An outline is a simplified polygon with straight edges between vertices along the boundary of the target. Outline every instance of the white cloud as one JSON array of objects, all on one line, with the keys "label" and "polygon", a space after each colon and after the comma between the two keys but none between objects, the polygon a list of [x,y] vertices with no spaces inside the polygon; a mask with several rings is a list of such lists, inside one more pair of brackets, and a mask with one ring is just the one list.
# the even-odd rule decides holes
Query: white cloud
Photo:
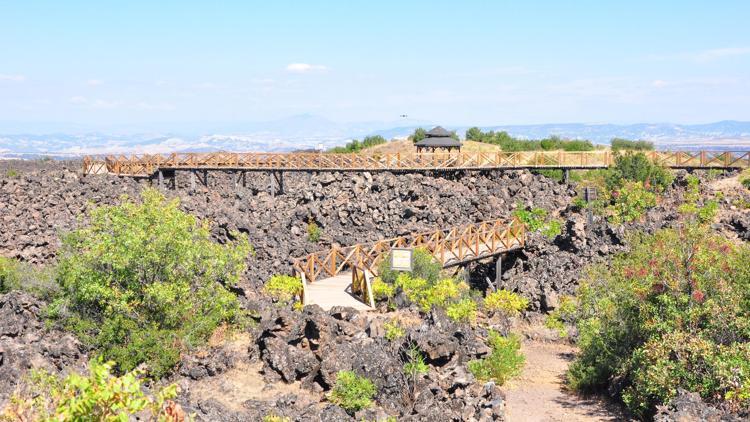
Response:
[{"label": "white cloud", "polygon": [[72,96],[69,101],[74,104],[83,104],[87,103],[87,99],[85,97],[81,96]]},{"label": "white cloud", "polygon": [[121,103],[116,101],[109,101],[100,99],[90,100],[83,96],[74,96],[69,99],[70,103],[78,105],[86,105],[94,109],[112,109],[117,107],[121,105]]},{"label": "white cloud", "polygon": [[121,104],[120,103],[115,101],[109,101],[98,99],[96,100],[95,100],[91,103],[91,107],[97,109],[112,109],[117,107]]},{"label": "white cloud", "polygon": [[667,86],[668,84],[669,83],[663,80],[655,80],[650,84],[655,88],[662,88]]},{"label": "white cloud", "polygon": [[4,80],[6,81],[21,82],[26,80],[26,76],[25,75],[17,74],[0,74],[0,81]]},{"label": "white cloud", "polygon": [[700,63],[706,63],[715,61],[726,58],[748,55],[750,54],[750,47],[727,47],[725,48],[720,48],[697,51],[663,55],[651,55],[647,57],[654,60],[685,60]]},{"label": "white cloud", "polygon": [[103,81],[98,79],[91,79],[87,81],[87,84],[90,86],[99,86],[103,84]]},{"label": "white cloud", "polygon": [[326,66],[322,65],[311,64],[305,63],[292,63],[286,66],[286,71],[294,73],[304,73],[316,71],[324,71],[328,69]]},{"label": "white cloud", "polygon": [[174,105],[166,103],[155,103],[141,102],[137,104],[137,108],[144,110],[163,111],[172,111],[176,109]]},{"label": "white cloud", "polygon": [[746,47],[739,48],[735,47],[730,48],[724,48],[712,49],[698,52],[688,55],[688,58],[700,62],[708,62],[728,57],[739,56],[750,54],[750,48]]}]

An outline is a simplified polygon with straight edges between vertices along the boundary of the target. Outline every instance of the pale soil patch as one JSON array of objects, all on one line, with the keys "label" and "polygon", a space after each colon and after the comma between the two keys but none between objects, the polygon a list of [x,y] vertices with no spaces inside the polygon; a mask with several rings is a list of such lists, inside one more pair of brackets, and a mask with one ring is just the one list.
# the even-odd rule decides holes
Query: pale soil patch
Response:
[{"label": "pale soil patch", "polygon": [[527,339],[522,346],[522,351],[526,358],[526,364],[521,375],[507,383],[503,388],[506,395],[506,410],[507,420],[515,422],[550,421],[619,421],[626,420],[618,406],[600,397],[582,397],[567,390],[564,383],[566,371],[576,352],[575,347],[558,342],[550,343]]},{"label": "pale soil patch", "polygon": [[[248,400],[271,401],[275,400],[286,394],[296,394],[300,400],[309,400],[311,405],[319,403],[322,399],[321,395],[302,388],[300,382],[289,384],[283,382],[267,383],[262,376],[263,362],[249,362],[242,359],[235,367],[221,374],[195,381],[190,384],[189,394],[192,401],[213,399],[229,409],[235,411],[242,411],[244,402]],[[251,340],[248,334],[242,333],[234,337],[224,346],[227,350],[239,355],[246,354]]]},{"label": "pale soil patch", "polygon": [[710,189],[716,192],[720,191],[726,194],[736,194],[740,189],[744,189],[739,180],[741,176],[737,175],[732,177],[718,179],[710,182],[708,185]]},{"label": "pale soil patch", "polygon": [[242,411],[244,402],[248,400],[273,401],[287,394],[296,394],[300,400],[308,399],[311,405],[319,403],[322,397],[308,390],[303,390],[299,381],[292,384],[286,384],[282,382],[270,383],[265,382],[262,375],[263,363],[259,362],[254,363],[240,362],[233,368],[222,374],[197,381],[190,385],[190,395],[192,400],[204,400],[210,398],[215,400],[227,408],[234,411]]}]

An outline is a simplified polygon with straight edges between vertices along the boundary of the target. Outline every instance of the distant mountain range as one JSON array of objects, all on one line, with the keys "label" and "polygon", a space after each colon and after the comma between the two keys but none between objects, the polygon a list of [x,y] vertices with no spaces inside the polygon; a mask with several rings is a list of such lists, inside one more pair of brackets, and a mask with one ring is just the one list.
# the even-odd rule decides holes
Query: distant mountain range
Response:
[{"label": "distant mountain range", "polygon": [[[410,121],[408,125],[390,122],[337,123],[318,116],[306,114],[267,122],[204,125],[204,129],[177,126],[177,131],[159,131],[155,125],[146,131],[131,134],[116,127],[110,134],[104,131],[86,131],[81,126],[68,132],[58,124],[59,131],[45,133],[37,131],[17,132],[0,135],[0,156],[31,156],[43,154],[58,156],[113,153],[155,153],[226,150],[231,151],[292,151],[297,149],[328,148],[343,144],[351,139],[378,134],[390,139],[407,137],[417,127],[430,128],[435,123]],[[599,144],[607,144],[612,137],[651,140],[660,148],[681,149],[750,149],[750,122],[723,121],[713,123],[688,125],[667,123],[618,125],[614,124],[585,124],[581,123],[483,126],[482,130],[506,131],[514,136],[527,139],[536,139],[557,135],[565,138],[586,139]],[[444,126],[462,135],[469,126]],[[13,126],[0,123],[0,130],[6,131]],[[44,124],[39,126],[53,129],[54,125]]]}]

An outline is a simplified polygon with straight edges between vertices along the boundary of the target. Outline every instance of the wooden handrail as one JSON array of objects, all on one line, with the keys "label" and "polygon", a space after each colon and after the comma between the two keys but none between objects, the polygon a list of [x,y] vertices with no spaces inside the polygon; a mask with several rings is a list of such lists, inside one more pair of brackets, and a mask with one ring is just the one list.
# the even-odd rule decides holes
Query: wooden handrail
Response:
[{"label": "wooden handrail", "polygon": [[[110,173],[127,176],[146,176],[154,174],[157,170],[202,169],[232,169],[294,171],[335,171],[339,170],[362,171],[394,171],[460,169],[544,168],[601,168],[611,166],[614,161],[610,151],[573,152],[558,151],[502,152],[417,153],[353,154],[303,153],[175,153],[167,155],[95,156],[85,156],[83,160],[83,172],[88,175],[96,168],[95,163],[104,163]],[[693,152],[671,151],[653,151],[646,155],[655,163],[669,167],[712,168],[750,168],[750,151],[701,151]]]},{"label": "wooden handrail", "polygon": [[525,227],[519,220],[514,219],[508,223],[504,219],[466,225],[462,227],[408,235],[365,244],[359,244],[342,248],[335,246],[328,250],[313,253],[294,261],[294,268],[299,273],[303,273],[309,282],[313,282],[321,276],[326,278],[335,276],[343,271],[366,272],[377,275],[379,263],[388,256],[392,248],[399,247],[423,248],[437,259],[441,266],[445,267],[479,259],[525,246]]}]

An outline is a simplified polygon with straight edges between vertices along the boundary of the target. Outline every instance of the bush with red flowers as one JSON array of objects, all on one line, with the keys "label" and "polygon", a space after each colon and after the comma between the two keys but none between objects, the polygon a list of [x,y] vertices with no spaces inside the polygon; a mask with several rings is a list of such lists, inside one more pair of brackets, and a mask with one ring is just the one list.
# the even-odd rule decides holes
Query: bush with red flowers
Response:
[{"label": "bush with red flowers", "polygon": [[712,233],[704,226],[691,224],[673,229],[664,229],[652,235],[638,235],[633,239],[631,251],[615,258],[610,264],[593,267],[579,288],[575,321],[579,333],[578,342],[581,352],[567,375],[572,388],[583,391],[605,388],[617,392],[629,410],[638,417],[649,418],[657,406],[670,400],[681,389],[697,392],[706,400],[739,410],[750,408],[750,246],[736,244],[725,238]]}]

